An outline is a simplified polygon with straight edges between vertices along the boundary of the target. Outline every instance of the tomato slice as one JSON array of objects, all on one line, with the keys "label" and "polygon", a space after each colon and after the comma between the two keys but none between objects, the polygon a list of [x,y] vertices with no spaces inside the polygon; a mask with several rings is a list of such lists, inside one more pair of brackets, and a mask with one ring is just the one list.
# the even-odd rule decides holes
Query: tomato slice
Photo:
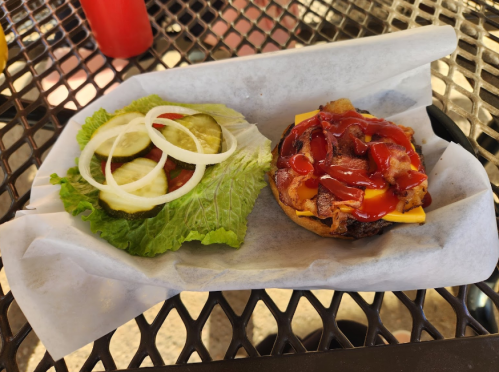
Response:
[{"label": "tomato slice", "polygon": [[192,176],[194,172],[195,171],[191,170],[182,169],[180,173],[175,178],[171,179],[169,179],[168,186],[168,192],[170,192],[174,191],[178,189],[186,183]]},{"label": "tomato slice", "polygon": [[[154,161],[158,163],[162,155],[162,151],[158,148],[154,147],[148,154],[144,156],[144,157]],[[169,172],[174,169],[176,168],[176,164],[168,157],[166,162],[164,166],[164,171]]]},{"label": "tomato slice", "polygon": [[[115,173],[113,172],[124,164],[122,163],[111,163],[111,173]],[[101,168],[102,172],[105,176],[106,173],[105,170],[107,161],[101,161]]]},{"label": "tomato slice", "polygon": [[164,118],[173,120],[178,119],[179,119],[185,116],[186,115],[175,113],[166,113],[158,116],[160,118]]},{"label": "tomato slice", "polygon": [[158,148],[154,147],[146,156],[145,154],[145,158],[147,158],[156,162],[160,162],[159,161],[162,155],[162,150],[161,150]]},{"label": "tomato slice", "polygon": [[[185,115],[174,113],[166,113],[158,116],[158,118],[164,118],[173,120],[182,118]],[[153,123],[153,127],[157,129],[161,129],[166,125],[161,124]]]}]

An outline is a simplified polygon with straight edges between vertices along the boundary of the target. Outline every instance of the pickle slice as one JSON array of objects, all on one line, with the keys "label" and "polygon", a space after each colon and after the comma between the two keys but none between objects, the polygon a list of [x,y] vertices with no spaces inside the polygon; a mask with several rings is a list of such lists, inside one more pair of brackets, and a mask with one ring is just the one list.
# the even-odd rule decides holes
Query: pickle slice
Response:
[{"label": "pickle slice", "polygon": [[[130,132],[123,135],[114,152],[112,160],[114,162],[122,163],[131,161],[136,158],[146,155],[151,150],[153,146],[148,134],[143,132]],[[128,124],[130,121],[138,117],[145,117],[141,114],[136,112],[114,116],[113,118],[102,125],[93,133],[92,137],[102,132],[115,127]],[[110,138],[97,148],[95,152],[96,157],[100,160],[107,160],[115,138]]]},{"label": "pickle slice", "polygon": [[[221,128],[214,118],[206,114],[196,114],[194,115],[186,116],[180,119],[174,120],[187,128],[197,137],[201,144],[205,154],[213,154],[220,153],[222,149],[222,145],[223,137]],[[173,144],[183,149],[195,152],[197,152],[195,144],[191,137],[182,131],[170,126],[165,126],[161,131],[167,140]],[[186,169],[194,169],[196,165],[183,162],[173,158],[170,158],[180,166]]]},{"label": "pickle slice", "polygon": [[[99,205],[110,215],[117,218],[123,218],[129,220],[140,219],[154,217],[162,209],[164,204],[160,205],[152,205],[129,203],[120,196],[108,191],[100,191],[99,196]],[[114,172],[113,175],[118,185],[122,185],[133,182],[147,175],[157,164],[155,161],[144,158],[135,158],[137,159],[123,165]],[[155,197],[167,194],[168,186],[166,175],[164,170],[160,170],[151,184],[130,193],[136,195],[146,197]]]}]

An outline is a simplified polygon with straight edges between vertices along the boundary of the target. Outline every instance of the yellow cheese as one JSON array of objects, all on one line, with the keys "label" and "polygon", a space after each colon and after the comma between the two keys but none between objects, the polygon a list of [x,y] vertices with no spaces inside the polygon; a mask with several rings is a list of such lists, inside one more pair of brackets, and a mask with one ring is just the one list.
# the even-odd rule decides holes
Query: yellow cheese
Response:
[{"label": "yellow cheese", "polygon": [[302,185],[298,187],[297,191],[299,198],[303,200],[306,199],[311,199],[317,195],[318,191],[317,187],[316,189],[307,187],[305,184],[302,184]]},{"label": "yellow cheese", "polygon": [[299,211],[297,210],[295,211],[297,216],[308,216],[306,217],[314,216],[314,214],[312,212],[308,211]]},{"label": "yellow cheese", "polygon": [[339,207],[341,211],[345,213],[349,213],[353,211],[353,208],[345,205],[340,205]]},{"label": "yellow cheese", "polygon": [[[408,212],[403,213],[396,211],[391,212],[384,216],[382,219],[387,221],[401,223],[424,223],[426,215],[422,207],[417,207]],[[305,216],[309,217],[315,215],[309,211],[296,211],[296,216]],[[346,206],[340,206],[340,211],[347,213],[352,212],[353,208]]]},{"label": "yellow cheese", "polygon": [[308,119],[319,113],[319,110],[315,110],[310,112],[301,114],[295,116],[295,125],[297,125],[303,121]]},{"label": "yellow cheese", "polygon": [[424,223],[426,215],[422,207],[421,206],[411,210],[407,212],[403,213],[396,211],[390,212],[381,219],[392,222],[405,223]]},{"label": "yellow cheese", "polygon": [[364,199],[370,199],[385,193],[388,189],[388,184],[385,188],[381,189],[367,189],[365,190]]}]

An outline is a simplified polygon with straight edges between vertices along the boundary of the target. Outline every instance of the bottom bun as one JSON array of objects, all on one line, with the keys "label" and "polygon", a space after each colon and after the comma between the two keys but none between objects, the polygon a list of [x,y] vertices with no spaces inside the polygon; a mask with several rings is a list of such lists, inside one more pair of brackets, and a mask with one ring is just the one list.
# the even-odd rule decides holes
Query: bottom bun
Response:
[{"label": "bottom bun", "polygon": [[296,210],[286,205],[281,202],[279,196],[279,192],[276,186],[274,179],[274,173],[269,171],[268,175],[270,187],[275,198],[280,206],[287,216],[297,224],[303,227],[308,230],[313,232],[318,235],[324,237],[346,239],[354,239],[351,237],[341,235],[332,234],[329,226],[323,223],[317,218],[313,217],[301,216],[296,216]]}]

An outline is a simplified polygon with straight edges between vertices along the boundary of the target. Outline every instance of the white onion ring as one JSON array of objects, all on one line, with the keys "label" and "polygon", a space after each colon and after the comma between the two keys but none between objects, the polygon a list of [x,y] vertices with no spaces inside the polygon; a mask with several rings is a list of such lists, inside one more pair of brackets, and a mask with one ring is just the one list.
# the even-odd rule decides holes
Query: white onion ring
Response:
[{"label": "white onion ring", "polygon": [[[97,134],[87,143],[80,156],[78,164],[80,175],[90,184],[96,188],[103,191],[111,191],[111,187],[97,182],[92,176],[90,170],[90,164],[93,156],[97,148],[103,143],[109,139],[118,136],[123,130],[122,125]],[[140,180],[124,185],[129,191],[133,191],[146,185],[141,185]],[[135,124],[128,129],[129,132],[135,131],[148,133],[143,124]],[[164,163],[160,166],[163,167]]]},{"label": "white onion ring", "polygon": [[157,115],[172,113],[187,115],[192,115],[202,113],[199,111],[180,106],[169,105],[165,105],[163,106],[157,106],[151,109],[148,113],[152,110],[157,109],[161,109],[161,113]]},{"label": "white onion ring", "polygon": [[[172,125],[172,123],[179,124],[172,120],[164,118],[158,118],[158,116],[167,113],[172,113],[173,108],[177,108],[177,106],[159,106],[152,109],[146,114],[145,121],[146,128],[152,141],[158,148],[174,157],[176,159],[191,164],[202,165],[217,164],[222,162],[233,154],[237,147],[237,140],[232,133],[222,126],[221,127],[224,138],[228,149],[225,152],[217,154],[203,154],[198,152],[194,152],[186,150],[174,145],[165,139],[164,136],[160,136],[158,131],[154,129],[153,122]],[[178,106],[179,111],[190,110]]]},{"label": "white onion ring", "polygon": [[[206,166],[204,165],[197,165],[195,170],[188,182],[178,189],[170,193],[156,197],[143,197],[131,194],[117,184],[111,172],[108,172],[107,168],[108,164],[106,164],[106,180],[109,186],[111,186],[113,192],[127,200],[127,202],[143,205],[145,203],[148,205],[160,205],[177,199],[191,191],[201,180],[205,172]],[[201,155],[204,151],[197,137],[187,128],[176,122],[168,123],[174,127],[183,131],[191,137],[196,145],[196,148]],[[155,133],[162,134],[155,129],[153,129]]]},{"label": "white onion ring", "polygon": [[[163,152],[161,157],[159,161],[154,168],[141,178],[139,180],[129,183],[123,185],[119,185],[120,188],[126,191],[131,192],[141,188],[151,183],[157,174],[164,166],[166,162],[167,158],[167,153]],[[117,146],[123,136],[135,125],[140,125],[144,123],[144,117],[138,117],[129,122],[122,130],[113,143],[108,158],[106,162],[105,171],[106,182],[109,184],[108,177],[109,174],[112,174],[111,165],[112,157]],[[110,188],[114,191],[114,186]]]}]

